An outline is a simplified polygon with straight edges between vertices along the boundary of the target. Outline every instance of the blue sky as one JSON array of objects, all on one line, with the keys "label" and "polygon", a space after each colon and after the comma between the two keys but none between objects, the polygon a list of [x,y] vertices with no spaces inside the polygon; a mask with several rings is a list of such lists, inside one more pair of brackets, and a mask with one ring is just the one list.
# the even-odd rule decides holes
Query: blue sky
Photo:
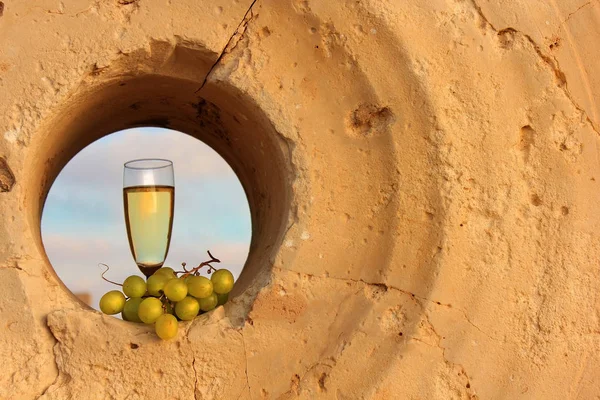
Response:
[{"label": "blue sky", "polygon": [[98,309],[98,302],[102,294],[117,287],[102,281],[97,263],[105,263],[112,267],[106,276],[110,279],[121,282],[128,276],[134,274],[141,275],[130,252],[124,222],[122,188],[123,164],[129,160],[141,158],[165,158],[173,161],[175,174],[175,211],[171,245],[165,265],[179,268],[183,260],[190,265],[206,260],[206,249],[222,261],[222,265],[232,271],[237,279],[246,259],[251,237],[251,223],[248,202],[239,180],[225,161],[206,144],[180,132],[158,128],[137,128],[114,133],[93,143],[76,155],[65,167],[54,182],[46,201],[42,218],[42,237],[46,252],[57,274],[72,292],[86,292],[92,295],[92,306]]}]

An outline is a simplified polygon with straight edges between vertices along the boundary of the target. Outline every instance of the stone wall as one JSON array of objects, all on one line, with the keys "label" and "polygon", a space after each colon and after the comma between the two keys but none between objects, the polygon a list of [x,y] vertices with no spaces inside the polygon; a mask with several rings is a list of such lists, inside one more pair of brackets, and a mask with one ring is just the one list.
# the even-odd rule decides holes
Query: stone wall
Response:
[{"label": "stone wall", "polygon": [[[597,398],[600,394],[600,244],[598,133],[600,122],[600,2],[580,0],[364,0],[360,1],[276,0],[3,0],[0,4],[0,300],[0,398],[5,399],[388,399]],[[231,303],[180,327],[178,339],[161,343],[149,328],[102,315],[81,303],[56,277],[41,244],[40,217],[46,193],[63,166],[87,144],[117,129],[151,124],[181,130],[207,142],[233,166],[248,194],[253,218],[253,240],[248,261]]]}]

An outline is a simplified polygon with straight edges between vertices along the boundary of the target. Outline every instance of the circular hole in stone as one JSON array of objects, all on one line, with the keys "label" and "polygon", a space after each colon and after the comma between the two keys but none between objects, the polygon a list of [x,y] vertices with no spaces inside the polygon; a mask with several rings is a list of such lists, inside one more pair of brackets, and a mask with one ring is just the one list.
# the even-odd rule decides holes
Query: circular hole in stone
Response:
[{"label": "circular hole in stone", "polygon": [[70,160],[55,180],[46,200],[42,217],[42,238],[47,255],[59,278],[80,300],[97,309],[100,297],[107,291],[119,288],[101,279],[100,275],[104,268],[99,268],[98,263],[104,263],[112,267],[105,277],[120,283],[129,275],[142,275],[133,259],[129,246],[124,217],[123,194],[123,164],[130,160],[145,158],[165,158],[173,161],[175,176],[175,201],[173,225],[169,251],[164,265],[180,271],[182,261],[193,267],[208,259],[207,250],[223,262],[216,267],[228,268],[238,278],[246,261],[251,237],[251,220],[248,202],[242,186],[235,173],[222,157],[201,141],[178,131],[150,127],[125,130],[104,137],[89,145]]},{"label": "circular hole in stone", "polygon": [[[204,77],[197,74],[197,59],[182,56],[177,58],[177,66],[158,73],[122,72],[116,69],[114,74],[93,75],[62,101],[49,110],[43,123],[39,125],[36,142],[30,144],[24,175],[26,184],[24,214],[30,229],[26,234],[32,239],[26,250],[43,264],[42,273],[55,274],[42,243],[42,211],[52,184],[69,161],[88,145],[112,133],[127,129],[151,126],[172,129],[186,134],[206,144],[221,156],[234,171],[244,190],[250,208],[252,232],[247,260],[229,298],[238,320],[248,313],[256,295],[270,281],[270,272],[290,223],[290,214],[295,215],[292,186],[296,173],[292,165],[292,149],[287,138],[276,131],[275,124],[248,94],[236,87],[222,82],[207,82],[200,97],[197,90]],[[74,306],[64,302],[57,302],[56,307],[61,308]],[[161,67],[147,59],[149,69]],[[95,270],[90,279],[99,279]],[[198,253],[205,254],[205,248],[200,248]],[[47,290],[55,290],[55,286],[49,285]]]}]

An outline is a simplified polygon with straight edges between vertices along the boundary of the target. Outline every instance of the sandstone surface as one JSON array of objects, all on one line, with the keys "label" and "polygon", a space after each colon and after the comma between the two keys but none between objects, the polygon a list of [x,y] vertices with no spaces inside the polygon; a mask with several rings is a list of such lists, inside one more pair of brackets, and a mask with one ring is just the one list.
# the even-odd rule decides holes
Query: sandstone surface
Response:
[{"label": "sandstone surface", "polygon": [[[599,131],[600,127],[600,2],[581,0],[338,0],[2,0],[0,4],[0,355],[0,399],[595,399],[600,398],[600,221],[597,204],[600,197]],[[62,167],[87,144],[117,130],[147,124],[181,130],[209,144],[230,163],[247,191],[253,219],[253,240],[248,261],[230,304],[183,326],[177,340],[161,343],[149,328],[106,317],[82,304],[57,278],[45,254],[39,229],[45,195]]]}]

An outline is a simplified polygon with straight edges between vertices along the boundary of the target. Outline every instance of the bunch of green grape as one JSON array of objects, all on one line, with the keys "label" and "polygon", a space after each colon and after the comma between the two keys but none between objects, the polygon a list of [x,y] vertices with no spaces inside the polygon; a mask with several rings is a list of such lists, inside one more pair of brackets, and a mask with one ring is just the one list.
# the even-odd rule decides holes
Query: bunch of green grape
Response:
[{"label": "bunch of green grape", "polygon": [[128,277],[122,284],[123,292],[116,290],[111,291],[102,296],[99,304],[102,312],[109,315],[121,313],[123,319],[127,321],[149,324],[154,324],[156,334],[163,340],[168,340],[176,336],[178,331],[178,321],[188,321],[193,319],[199,314],[210,311],[227,302],[229,293],[234,287],[234,276],[228,269],[219,269],[212,273],[210,279],[199,275],[185,275],[179,278],[170,267],[164,267],[159,269],[145,281],[142,277],[134,275]]}]

